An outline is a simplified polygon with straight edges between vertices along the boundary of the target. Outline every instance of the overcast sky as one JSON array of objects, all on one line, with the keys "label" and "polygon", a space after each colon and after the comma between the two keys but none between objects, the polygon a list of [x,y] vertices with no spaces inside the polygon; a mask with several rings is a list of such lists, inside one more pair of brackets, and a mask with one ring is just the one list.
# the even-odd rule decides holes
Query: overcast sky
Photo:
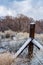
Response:
[{"label": "overcast sky", "polygon": [[23,14],[27,16],[31,17],[35,19],[43,19],[43,0],[0,0],[0,16],[4,16],[9,15],[16,16],[18,14]]}]

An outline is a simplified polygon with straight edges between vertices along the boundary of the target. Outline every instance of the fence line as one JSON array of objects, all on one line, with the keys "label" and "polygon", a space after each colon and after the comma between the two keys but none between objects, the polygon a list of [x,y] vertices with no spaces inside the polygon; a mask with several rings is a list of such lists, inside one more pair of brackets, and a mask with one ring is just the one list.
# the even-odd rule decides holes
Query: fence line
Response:
[{"label": "fence line", "polygon": [[31,40],[31,38],[29,38],[23,45],[19,50],[15,53],[14,58],[18,57],[26,47],[27,47]]},{"label": "fence line", "polygon": [[30,36],[28,37],[30,37],[23,45],[19,50],[15,53],[14,58],[16,58],[22,53],[24,49],[28,46],[28,54],[29,58],[31,58],[33,54],[33,46],[35,45],[38,49],[42,49],[43,51],[43,46],[37,41],[34,39],[35,29],[35,23],[31,23],[30,26]]},{"label": "fence line", "polygon": [[43,46],[37,41],[34,39],[32,41],[35,46],[39,49],[42,49],[43,51]]}]

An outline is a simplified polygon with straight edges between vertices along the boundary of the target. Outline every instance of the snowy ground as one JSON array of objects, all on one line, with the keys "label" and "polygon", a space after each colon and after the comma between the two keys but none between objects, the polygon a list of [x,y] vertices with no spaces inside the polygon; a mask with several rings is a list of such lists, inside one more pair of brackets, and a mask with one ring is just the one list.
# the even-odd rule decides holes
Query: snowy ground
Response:
[{"label": "snowy ground", "polygon": [[[28,33],[22,33],[20,32],[21,33],[13,32],[14,37],[13,38],[10,37],[10,38],[8,38],[6,39],[6,38],[3,38],[2,40],[0,36],[0,54],[7,53],[7,52],[10,52],[11,55],[12,53],[15,54],[15,52],[17,52],[17,51],[24,43],[29,38],[29,34]],[[34,57],[32,58],[31,63],[28,57],[28,48],[26,48],[23,52],[13,63],[12,65],[41,65],[35,55],[36,52],[39,52],[38,54],[40,58],[42,56],[43,59],[43,57],[41,52],[39,52],[39,50],[36,47],[34,49],[35,52],[34,52]],[[35,39],[38,40],[38,42],[40,42],[43,45],[43,34],[35,34]],[[39,54],[39,53],[41,53]],[[2,34],[1,35],[2,35]],[[43,65],[43,64],[42,65]]]}]

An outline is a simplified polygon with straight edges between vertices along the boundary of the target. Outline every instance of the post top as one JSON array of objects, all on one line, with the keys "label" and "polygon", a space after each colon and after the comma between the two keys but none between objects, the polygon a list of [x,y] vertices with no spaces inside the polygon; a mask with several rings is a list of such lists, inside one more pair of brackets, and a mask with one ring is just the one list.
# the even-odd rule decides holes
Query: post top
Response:
[{"label": "post top", "polygon": [[34,26],[35,22],[33,22],[29,24],[33,24]]}]

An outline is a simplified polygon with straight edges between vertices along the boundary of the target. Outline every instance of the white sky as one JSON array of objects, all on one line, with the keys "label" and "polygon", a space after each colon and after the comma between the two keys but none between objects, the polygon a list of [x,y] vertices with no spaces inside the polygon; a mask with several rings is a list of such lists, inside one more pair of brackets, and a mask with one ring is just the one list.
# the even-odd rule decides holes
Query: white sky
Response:
[{"label": "white sky", "polygon": [[10,15],[15,17],[17,14],[23,14],[29,17],[31,17],[35,19],[43,19],[43,0],[20,0],[22,1],[18,0],[11,0],[13,1],[9,0],[2,0],[4,1],[0,0],[0,16],[3,16]]}]

